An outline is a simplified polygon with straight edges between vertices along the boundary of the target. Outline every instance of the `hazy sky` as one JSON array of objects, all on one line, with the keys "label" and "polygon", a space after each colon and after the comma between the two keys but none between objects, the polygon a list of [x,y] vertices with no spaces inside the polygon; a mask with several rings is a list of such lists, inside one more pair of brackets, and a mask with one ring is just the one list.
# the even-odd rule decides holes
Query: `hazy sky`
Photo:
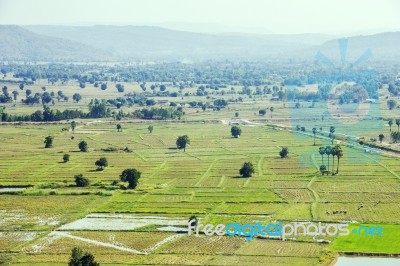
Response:
[{"label": "hazy sky", "polygon": [[[22,25],[37,24],[61,24],[72,25],[109,24],[119,25],[136,24],[161,24],[171,22],[196,23],[216,23],[215,27],[232,31],[263,31],[275,33],[308,33],[313,32],[335,34],[355,32],[400,30],[400,1],[396,0],[242,0],[114,0],[110,1],[100,0],[0,0],[0,24],[18,24]],[[188,27],[199,27],[195,24],[188,24]]]}]

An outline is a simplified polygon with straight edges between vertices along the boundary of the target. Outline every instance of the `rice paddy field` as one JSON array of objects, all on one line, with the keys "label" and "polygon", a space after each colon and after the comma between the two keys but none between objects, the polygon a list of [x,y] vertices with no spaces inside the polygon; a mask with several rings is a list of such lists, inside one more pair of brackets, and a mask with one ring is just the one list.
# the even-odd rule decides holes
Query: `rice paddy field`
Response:
[{"label": "rice paddy field", "polygon": [[[117,132],[115,121],[97,120],[80,120],[75,131],[62,131],[66,124],[2,124],[0,130],[0,262],[12,265],[66,265],[72,248],[78,246],[94,255],[101,265],[326,265],[333,262],[338,255],[346,252],[400,255],[400,160],[395,153],[371,151],[351,140],[355,137],[376,138],[380,132],[389,135],[386,123],[369,114],[363,119],[358,116],[339,119],[327,115],[322,119],[325,107],[294,109],[274,102],[275,111],[263,117],[257,115],[259,108],[271,104],[269,100],[248,100],[241,104],[233,104],[219,112],[186,108],[184,121],[167,122],[147,121],[120,121],[122,132]],[[177,229],[187,228],[187,221],[194,214],[204,224],[253,223],[300,222],[350,223],[352,228],[361,224],[378,225],[384,228],[384,236],[343,236],[293,237],[286,240],[257,237],[247,242],[244,237],[190,235]],[[339,175],[323,177],[318,169],[323,160],[318,152],[318,147],[331,143],[328,134],[330,125],[335,126],[337,134],[343,136],[334,141],[342,145],[344,156],[340,161]],[[127,168],[135,168],[143,173],[135,190],[122,190],[116,184],[122,171]],[[249,178],[239,177],[239,170],[244,162],[252,162],[256,172]],[[176,137],[187,134],[191,142],[185,151],[176,149]],[[77,188],[73,177],[80,173],[91,181],[90,187]],[[240,138],[231,138],[231,123],[239,123],[242,131]],[[101,157],[106,157],[109,165],[102,171],[96,170],[95,161]],[[54,136],[54,148],[45,149],[43,142],[48,135]],[[78,143],[83,140],[88,143],[89,152],[79,152]],[[289,158],[280,159],[279,152],[283,146],[289,148]],[[291,131],[298,123],[307,128],[306,132]],[[312,127],[317,127],[316,146],[310,131]],[[62,156],[70,153],[70,162],[63,163]],[[150,134],[146,128],[151,124],[155,130]],[[232,119],[235,111],[240,113],[239,119]],[[396,144],[382,143],[396,149]],[[18,105],[10,108],[17,114]],[[301,122],[300,117],[310,118]],[[123,151],[126,146],[131,152]]]}]

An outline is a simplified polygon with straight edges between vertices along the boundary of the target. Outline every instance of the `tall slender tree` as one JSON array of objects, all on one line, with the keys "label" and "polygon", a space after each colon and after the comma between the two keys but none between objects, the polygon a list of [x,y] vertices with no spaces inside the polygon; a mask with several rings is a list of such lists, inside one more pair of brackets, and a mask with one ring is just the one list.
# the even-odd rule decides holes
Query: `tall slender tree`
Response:
[{"label": "tall slender tree", "polygon": [[393,121],[391,118],[388,122],[388,124],[390,128],[390,133],[392,130]]},{"label": "tall slender tree", "polygon": [[322,166],[324,163],[324,155],[326,154],[325,151],[325,147],[320,147],[319,150],[319,154],[321,155],[322,159]]},{"label": "tall slender tree", "polygon": [[380,143],[382,143],[382,142],[385,137],[383,134],[379,134],[379,137],[378,135]]},{"label": "tall slender tree", "polygon": [[335,157],[337,153],[337,146],[333,146],[335,147],[332,147],[331,151],[332,159],[332,173],[334,173],[335,159]]},{"label": "tall slender tree", "polygon": [[333,145],[334,136],[335,128],[336,127],[332,126],[330,128],[330,135],[332,142]]},{"label": "tall slender tree", "polygon": [[337,145],[336,148],[336,156],[338,161],[337,166],[336,174],[340,173],[339,172],[340,157],[341,159],[343,156],[343,150],[342,150],[340,145]]},{"label": "tall slender tree", "polygon": [[19,94],[19,92],[15,90],[11,93],[13,94],[14,101],[17,101],[17,97]]},{"label": "tall slender tree", "polygon": [[315,138],[317,130],[315,127],[312,129],[312,131],[314,138],[314,147],[316,145],[315,142]]},{"label": "tall slender tree", "polygon": [[332,150],[331,146],[326,146],[325,149],[325,154],[326,154],[328,158],[327,162],[328,160],[328,165],[327,169],[329,170],[329,167],[330,155],[332,155]]}]

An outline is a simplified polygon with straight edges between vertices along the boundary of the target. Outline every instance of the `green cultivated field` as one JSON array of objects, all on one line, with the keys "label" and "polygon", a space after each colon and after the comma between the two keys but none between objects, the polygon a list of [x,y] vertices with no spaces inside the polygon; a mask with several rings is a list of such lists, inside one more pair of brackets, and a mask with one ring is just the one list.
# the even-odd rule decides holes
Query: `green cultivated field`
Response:
[{"label": "green cultivated field", "polygon": [[[317,104],[315,109],[304,107],[296,111],[262,98],[255,100],[248,99],[242,104],[232,104],[221,112],[186,108],[184,121],[168,122],[146,121],[120,121],[124,131],[117,133],[116,122],[81,120],[75,132],[62,132],[63,124],[3,124],[0,128],[0,186],[31,186],[23,191],[3,192],[0,196],[0,262],[9,262],[13,265],[66,265],[73,247],[78,246],[93,254],[102,265],[204,265],[327,265],[341,252],[363,252],[387,254],[399,254],[400,206],[400,161],[395,154],[367,152],[357,144],[350,145],[352,135],[369,139],[383,132],[389,136],[387,126],[377,120],[362,121],[357,132],[351,124],[341,123],[332,118],[321,120],[324,107]],[[384,237],[355,236],[339,237],[300,237],[286,241],[257,238],[247,242],[243,237],[213,236],[195,236],[159,231],[157,222],[131,229],[121,229],[111,219],[131,215],[142,217],[165,217],[187,221],[192,214],[201,218],[201,222],[214,224],[235,222],[244,223],[287,221],[343,222],[379,225],[384,228]],[[321,176],[318,169],[321,162],[318,147],[329,143],[326,132],[333,124],[337,133],[345,134],[340,140],[345,155],[340,161],[340,173],[335,176]],[[105,216],[104,220],[110,219],[109,229],[65,229],[61,227],[89,215]],[[136,168],[143,173],[136,190],[122,190],[112,184],[125,168]],[[242,134],[239,138],[231,138],[229,122],[237,110],[240,114]],[[313,118],[298,124],[307,128],[306,133],[292,132],[285,127],[295,127],[298,122],[289,121],[294,111],[300,116]],[[252,178],[239,178],[239,168],[249,160],[256,167]],[[176,149],[175,141],[179,135],[189,135],[191,142],[185,152]],[[75,188],[74,177],[79,173],[90,179],[91,187]],[[109,165],[104,171],[96,171],[95,161],[101,157],[107,157]],[[271,120],[269,111],[264,118],[257,115],[260,107],[276,106]],[[49,135],[54,136],[54,148],[44,149],[43,139]],[[11,113],[32,113],[36,108],[18,109],[19,102],[16,107],[9,107]],[[78,142],[85,139],[89,146],[89,153],[79,152]],[[323,127],[323,132],[318,133],[315,147],[310,129]],[[282,147],[289,147],[289,157],[281,160],[279,153]],[[70,161],[64,164],[61,157],[66,153],[70,154]],[[90,89],[83,89],[81,94],[89,100],[90,94]],[[154,131],[150,134],[146,128],[154,124]],[[86,103],[82,101],[80,108],[87,110]],[[362,129],[367,127],[372,128],[366,134]],[[126,146],[133,152],[123,152]],[[117,151],[103,151],[111,147]],[[354,116],[344,121],[354,121]],[[398,149],[393,143],[391,148]]]}]

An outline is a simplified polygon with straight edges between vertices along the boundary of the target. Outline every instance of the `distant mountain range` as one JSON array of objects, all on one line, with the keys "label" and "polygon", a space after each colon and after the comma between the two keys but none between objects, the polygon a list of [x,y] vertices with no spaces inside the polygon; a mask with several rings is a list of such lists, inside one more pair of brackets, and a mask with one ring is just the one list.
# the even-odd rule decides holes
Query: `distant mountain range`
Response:
[{"label": "distant mountain range", "polygon": [[[211,34],[172,30],[159,27],[143,26],[92,26],[88,27],[60,26],[0,26],[0,60],[68,61],[76,62],[148,60],[175,60],[240,59],[248,60],[259,59],[305,59],[314,60],[314,55],[321,50],[326,56],[340,58],[337,41],[328,35],[318,34],[306,34],[290,35],[268,34],[219,33]],[[375,60],[400,59],[400,32],[394,32],[363,36],[356,36],[348,38],[348,49],[349,59],[354,60],[357,56],[368,48],[372,50]]]},{"label": "distant mountain range", "polygon": [[56,60],[61,61],[78,61],[111,60],[116,59],[114,55],[106,51],[100,50],[86,45],[82,43],[72,41],[65,38],[60,38],[38,34],[18,26],[0,26],[0,60],[24,60],[47,61],[52,61]]}]

